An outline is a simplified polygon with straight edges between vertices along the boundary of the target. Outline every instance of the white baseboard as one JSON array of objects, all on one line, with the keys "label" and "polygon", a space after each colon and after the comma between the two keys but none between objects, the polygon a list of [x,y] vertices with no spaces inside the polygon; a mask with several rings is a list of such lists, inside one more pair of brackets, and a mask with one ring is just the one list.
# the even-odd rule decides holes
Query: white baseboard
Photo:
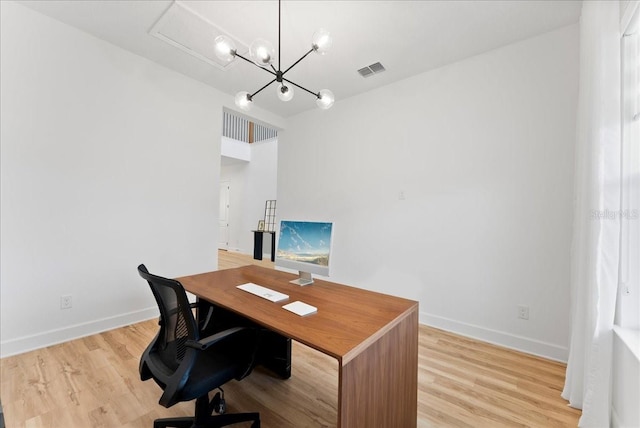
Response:
[{"label": "white baseboard", "polygon": [[154,318],[159,317],[159,312],[157,307],[150,308],[74,325],[41,333],[0,342],[0,357],[3,358],[61,343],[99,333]]},{"label": "white baseboard", "polygon": [[[225,251],[232,253],[236,253],[253,257],[253,251],[248,251],[244,249],[236,248],[229,248]],[[263,260],[270,260],[271,254],[270,252],[264,252],[263,255]]]},{"label": "white baseboard", "polygon": [[457,334],[515,350],[549,359],[566,363],[568,359],[568,348],[504,332],[494,330],[458,321],[421,312],[420,315],[420,323]]},{"label": "white baseboard", "polygon": [[[119,315],[37,334],[0,342],[0,357],[3,358],[61,343],[158,317],[158,311],[157,306],[142,310]],[[568,357],[568,349],[563,347],[503,332],[493,330],[425,313],[420,313],[420,323],[465,336],[512,349],[558,361],[566,362]]]},{"label": "white baseboard", "polygon": [[232,248],[230,247],[226,249],[226,251],[236,253],[249,255],[254,253],[249,253],[244,250],[240,248]]}]

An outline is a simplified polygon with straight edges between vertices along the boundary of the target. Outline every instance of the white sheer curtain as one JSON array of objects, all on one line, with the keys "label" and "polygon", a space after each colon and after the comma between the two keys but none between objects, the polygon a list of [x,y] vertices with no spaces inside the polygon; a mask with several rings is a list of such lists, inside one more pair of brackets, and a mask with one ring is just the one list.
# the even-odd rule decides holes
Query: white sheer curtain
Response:
[{"label": "white sheer curtain", "polygon": [[611,407],[611,369],[614,314],[618,280],[620,227],[620,48],[619,1],[583,1],[580,24],[580,73],[577,127],[575,205],[572,251],[572,273],[571,282],[572,304],[572,332],[565,386],[562,395],[574,407],[584,409],[578,426],[586,427],[609,427]]}]

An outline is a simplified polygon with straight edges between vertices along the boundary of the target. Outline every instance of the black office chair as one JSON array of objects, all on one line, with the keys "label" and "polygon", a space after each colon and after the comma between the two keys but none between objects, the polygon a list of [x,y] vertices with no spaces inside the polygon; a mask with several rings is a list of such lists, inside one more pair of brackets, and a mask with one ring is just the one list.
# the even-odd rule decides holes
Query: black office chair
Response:
[{"label": "black office chair", "polygon": [[[242,422],[253,421],[252,428],[260,428],[259,413],[225,414],[213,415],[214,411],[224,413],[224,393],[220,387],[232,379],[240,380],[248,375],[254,367],[257,347],[257,339],[255,330],[245,327],[233,327],[201,339],[202,325],[197,324],[192,311],[194,305],[189,303],[184,289],[178,281],[164,278],[150,274],[143,264],[138,267],[139,275],[148,282],[160,309],[159,332],[144,352],[141,358],[139,369],[142,380],[153,379],[164,391],[158,403],[168,408],[179,402],[196,399],[195,417],[157,419],[154,423],[154,428],[175,427],[221,427]],[[218,393],[209,402],[209,392],[219,388],[222,393]]]}]

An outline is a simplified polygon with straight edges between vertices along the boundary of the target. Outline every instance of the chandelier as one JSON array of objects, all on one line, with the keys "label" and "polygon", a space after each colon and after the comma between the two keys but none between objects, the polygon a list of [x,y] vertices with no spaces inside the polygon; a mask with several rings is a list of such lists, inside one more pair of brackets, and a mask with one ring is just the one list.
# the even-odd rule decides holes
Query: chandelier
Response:
[{"label": "chandelier", "polygon": [[329,109],[334,103],[335,99],[333,93],[328,89],[324,89],[314,92],[285,78],[285,74],[312,52],[323,55],[329,50],[332,44],[332,37],[328,31],[320,29],[313,34],[311,48],[301,57],[285,70],[282,72],[280,62],[281,0],[278,0],[278,69],[273,65],[275,54],[275,49],[269,41],[262,39],[256,39],[250,46],[249,53],[250,59],[246,58],[238,53],[232,39],[225,35],[221,35],[215,38],[214,43],[215,51],[218,58],[227,62],[231,62],[237,57],[258,67],[275,77],[265,85],[253,93],[242,91],[236,94],[235,103],[241,110],[249,110],[253,101],[253,97],[272,84],[277,82],[277,94],[279,99],[286,102],[292,100],[294,93],[294,86],[316,97],[316,105],[322,109]]}]

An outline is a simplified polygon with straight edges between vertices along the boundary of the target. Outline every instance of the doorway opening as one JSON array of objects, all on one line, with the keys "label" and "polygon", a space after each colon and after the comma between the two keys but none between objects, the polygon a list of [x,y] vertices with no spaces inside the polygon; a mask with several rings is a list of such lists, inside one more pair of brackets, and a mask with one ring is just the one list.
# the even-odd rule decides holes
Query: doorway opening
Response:
[{"label": "doorway opening", "polygon": [[[221,138],[220,196],[220,207],[219,220],[220,226],[219,249],[253,255],[253,230],[257,230],[259,221],[264,220],[265,200],[277,200],[277,168],[278,130],[272,126],[224,108],[223,113],[223,132]],[[270,254],[271,246],[265,241],[264,254]]]}]

